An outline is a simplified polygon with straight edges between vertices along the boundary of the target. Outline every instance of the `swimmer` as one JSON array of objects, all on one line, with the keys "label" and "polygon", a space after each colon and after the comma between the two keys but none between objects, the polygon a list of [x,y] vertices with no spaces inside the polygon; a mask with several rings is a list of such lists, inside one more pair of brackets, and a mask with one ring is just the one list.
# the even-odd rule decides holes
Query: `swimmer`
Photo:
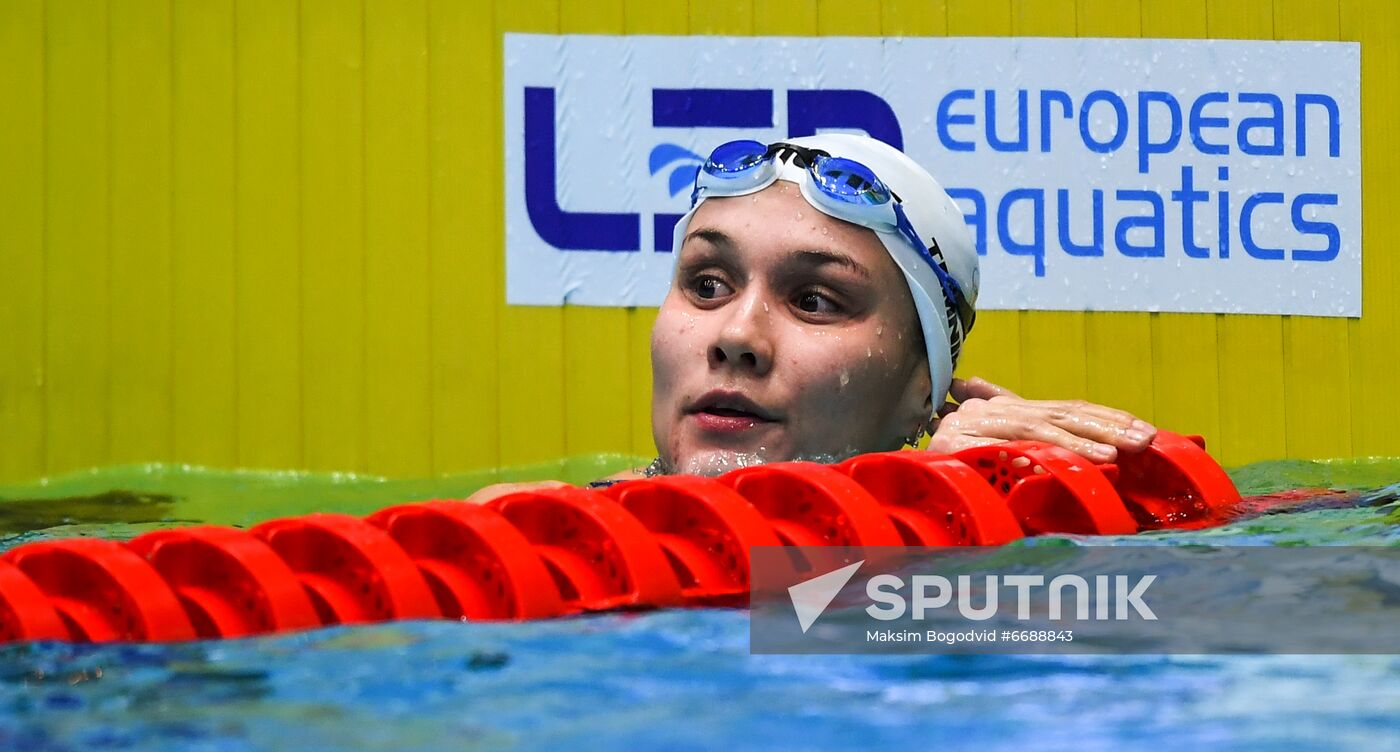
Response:
[{"label": "swimmer", "polygon": [[[675,271],[652,332],[652,426],[658,457],[648,468],[616,474],[613,480],[660,474],[716,475],[747,465],[790,460],[839,461],[855,454],[896,450],[931,434],[928,450],[941,453],[1026,438],[1062,446],[1100,464],[1148,446],[1155,428],[1127,412],[1079,400],[1028,400],[982,378],[954,379],[952,375],[974,320],[979,281],[978,258],[960,210],[934,178],[908,156],[882,142],[861,135],[825,134],[770,144],[739,140],[717,147],[698,174],[688,213],[676,224],[674,243]],[[548,482],[488,486],[470,498],[480,503],[517,490],[564,485]]]}]

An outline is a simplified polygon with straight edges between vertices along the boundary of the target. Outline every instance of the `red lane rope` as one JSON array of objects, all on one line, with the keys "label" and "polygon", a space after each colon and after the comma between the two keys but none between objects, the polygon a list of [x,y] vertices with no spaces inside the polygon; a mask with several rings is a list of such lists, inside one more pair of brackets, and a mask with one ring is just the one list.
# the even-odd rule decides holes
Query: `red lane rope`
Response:
[{"label": "red lane rope", "polygon": [[950,456],[916,450],[862,455],[833,466],[794,461],[739,469],[715,479],[680,476],[623,481],[603,491],[557,488],[511,493],[482,506],[443,500],[396,505],[362,519],[340,514],[318,514],[268,521],[246,531],[210,525],[151,532],[126,543],[84,538],[27,543],[0,556],[0,640],[159,641],[234,637],[328,625],[407,619],[522,620],[621,608],[746,604],[749,594],[749,549],[754,546],[986,546],[1044,533],[1124,534],[1167,527],[1198,527],[1223,521],[1242,503],[1238,492],[1198,439],[1162,431],[1146,451],[1121,457],[1117,465],[1095,465],[1064,449],[1034,442],[1010,442],[972,449]]}]

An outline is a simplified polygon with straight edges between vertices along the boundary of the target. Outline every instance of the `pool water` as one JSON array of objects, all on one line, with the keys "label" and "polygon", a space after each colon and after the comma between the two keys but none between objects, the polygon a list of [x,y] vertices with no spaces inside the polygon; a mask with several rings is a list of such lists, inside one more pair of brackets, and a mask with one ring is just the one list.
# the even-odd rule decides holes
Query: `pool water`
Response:
[{"label": "pool water", "polygon": [[[331,629],[253,639],[168,645],[85,646],[48,643],[0,647],[0,750],[168,749],[173,750],[422,750],[496,748],[775,749],[974,747],[983,750],[1160,748],[1299,749],[1400,749],[1400,656],[749,656],[747,614],[737,610],[673,610],[512,624],[413,622]],[[317,510],[362,514],[397,502],[464,495],[487,482],[555,476],[578,482],[637,462],[610,455],[510,472],[404,482],[350,475],[226,472],[167,466],[109,468],[33,485],[0,487],[0,549],[37,539],[91,535],[125,539],[149,530],[198,522],[240,525]],[[1244,495],[1279,494],[1247,505],[1245,515],[1220,528],[1119,537],[1063,537],[1062,545],[1400,545],[1400,460],[1259,463],[1230,473]]]}]

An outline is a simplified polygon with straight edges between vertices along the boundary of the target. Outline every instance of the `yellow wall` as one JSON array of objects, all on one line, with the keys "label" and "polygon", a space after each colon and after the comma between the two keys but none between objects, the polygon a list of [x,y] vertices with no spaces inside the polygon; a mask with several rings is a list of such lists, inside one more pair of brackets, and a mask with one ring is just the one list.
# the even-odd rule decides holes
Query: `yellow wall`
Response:
[{"label": "yellow wall", "polygon": [[93,0],[1,0],[0,5],[0,482],[96,465],[158,460],[229,466],[354,470],[406,476],[518,464],[605,450],[650,454],[648,334],[654,310],[510,308],[503,305],[503,213],[500,109],[501,91],[500,35],[506,31],[669,34],[1022,35],[1357,40],[1362,41],[1365,316],[1359,320],[1207,315],[985,312],[962,367],[1034,397],[1082,397],[1125,407],[1165,427],[1204,434],[1228,465],[1266,458],[1400,454],[1397,346],[1400,335],[1400,234],[1389,208],[1400,196],[1400,4],[1390,0],[857,0],[731,1],[579,0],[495,3],[440,0]]}]

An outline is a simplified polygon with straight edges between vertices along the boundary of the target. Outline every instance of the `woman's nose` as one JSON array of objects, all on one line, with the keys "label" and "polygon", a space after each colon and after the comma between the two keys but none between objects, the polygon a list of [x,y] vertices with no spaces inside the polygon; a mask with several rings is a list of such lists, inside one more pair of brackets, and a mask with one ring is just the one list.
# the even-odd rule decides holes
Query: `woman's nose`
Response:
[{"label": "woman's nose", "polygon": [[711,368],[728,367],[752,371],[754,376],[763,376],[772,367],[773,345],[771,338],[769,305],[757,296],[746,296],[721,309],[728,317],[714,342],[709,349],[708,359]]}]

